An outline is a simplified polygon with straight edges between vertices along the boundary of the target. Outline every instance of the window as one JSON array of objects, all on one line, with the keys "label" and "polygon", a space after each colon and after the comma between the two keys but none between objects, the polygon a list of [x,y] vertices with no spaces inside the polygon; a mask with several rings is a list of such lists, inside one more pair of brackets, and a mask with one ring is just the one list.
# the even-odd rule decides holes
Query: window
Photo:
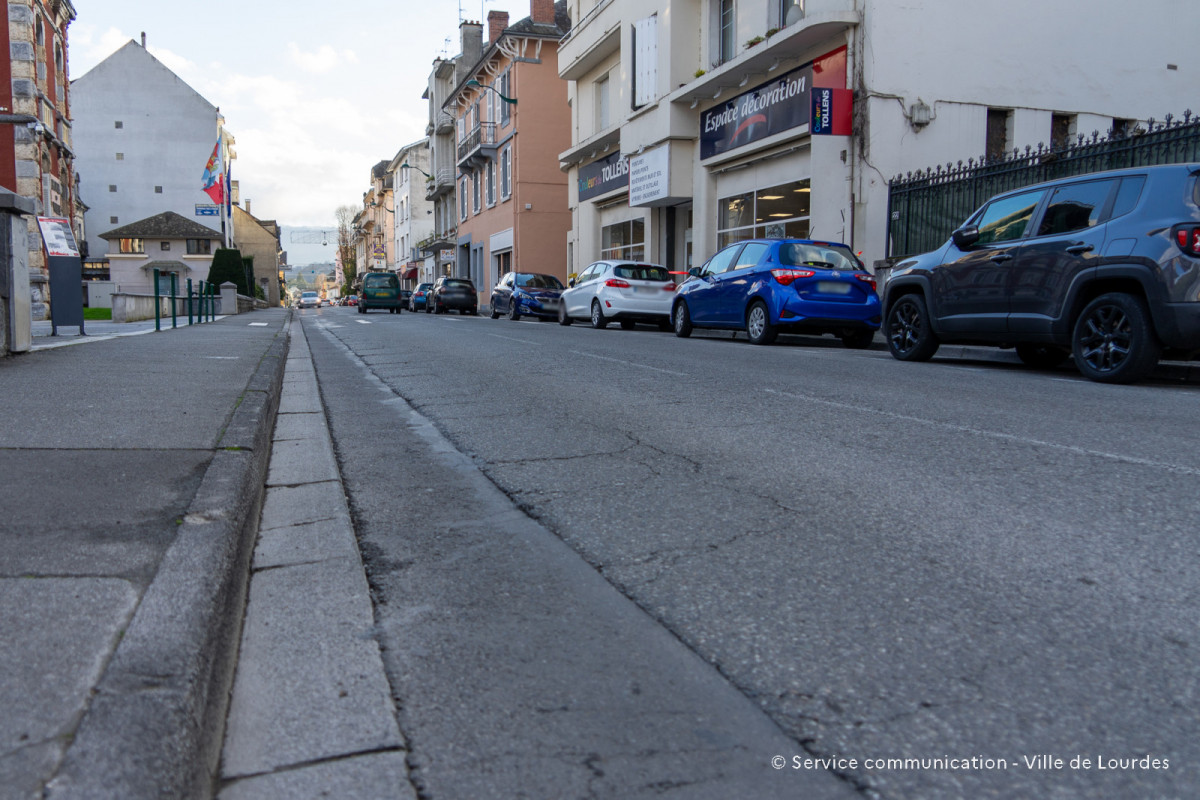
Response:
[{"label": "window", "polygon": [[458,144],[464,142],[466,138],[466,122],[465,117],[461,116],[456,119],[457,135]]},{"label": "window", "polygon": [[[510,71],[507,70],[499,76],[496,82],[496,87],[499,93],[507,97],[512,97],[510,90]],[[500,123],[502,127],[508,125],[511,119],[511,113],[510,104],[502,102],[500,106]]]},{"label": "window", "polygon": [[1031,192],[1027,192],[993,202],[986,207],[976,222],[980,235],[977,244],[981,245],[996,242],[1011,241],[1022,236],[1037,205],[1045,193],[1044,189]]},{"label": "window", "polygon": [[124,154],[119,152],[115,154],[115,157],[117,161],[123,161],[124,159]]},{"label": "window", "polygon": [[121,238],[119,241],[119,252],[123,254],[144,254],[144,241],[139,238]]},{"label": "window", "polygon": [[109,185],[107,190],[111,193],[113,193],[117,192],[117,186],[115,185]]},{"label": "window", "polygon": [[1114,118],[1112,129],[1113,135],[1118,138],[1132,136],[1136,132],[1137,120],[1124,118]]},{"label": "window", "polygon": [[1112,209],[1111,218],[1123,215],[1133,210],[1140,195],[1146,179],[1142,177],[1131,177],[1123,179]]},{"label": "window", "polygon": [[114,124],[114,128],[117,129],[123,129],[123,121],[115,121]]},{"label": "window", "polygon": [[207,239],[186,239],[186,251],[188,255],[206,255],[211,254],[211,240]]},{"label": "window", "polygon": [[609,77],[606,75],[594,82],[593,88],[595,105],[595,132],[600,133],[609,127],[610,112],[609,103]]},{"label": "window", "polygon": [[471,182],[472,186],[472,210],[474,214],[478,214],[481,209],[481,191],[482,175],[480,171],[475,171],[472,176]]},{"label": "window", "polygon": [[460,182],[459,192],[460,204],[460,221],[464,221],[467,219],[468,199],[468,181],[465,176]]},{"label": "window", "polygon": [[779,27],[785,27],[794,24],[804,18],[804,0],[779,0]]},{"label": "window", "polygon": [[718,28],[719,34],[718,54],[719,62],[723,63],[731,59],[736,55],[735,32],[735,17],[734,0],[720,0],[718,8],[719,12]]},{"label": "window", "polygon": [[633,40],[632,105],[635,109],[653,102],[657,96],[657,15],[634,22],[632,34]]},{"label": "window", "polygon": [[740,250],[739,246],[732,246],[721,250],[703,267],[703,273],[707,275],[719,274],[729,270],[734,259]]},{"label": "window", "polygon": [[486,196],[488,206],[494,206],[496,202],[496,166],[495,162],[489,162],[486,169]]},{"label": "window", "polygon": [[116,216],[110,216],[110,224],[118,224],[118,217]]},{"label": "window", "polygon": [[616,259],[636,261],[645,260],[645,223],[643,218],[631,220],[603,227],[601,231],[602,244],[601,257],[608,259]]},{"label": "window", "polygon": [[167,241],[161,241],[160,244],[160,251],[165,251],[169,252],[171,249],[171,243]]},{"label": "window", "polygon": [[500,194],[502,199],[508,199],[511,195],[512,165],[512,147],[509,145],[504,147],[501,153],[500,174]]},{"label": "window", "polygon": [[1056,150],[1068,147],[1076,133],[1076,116],[1064,114],[1051,114],[1051,147]]},{"label": "window", "polygon": [[163,187],[161,185],[153,187],[156,194],[162,194],[163,192]]},{"label": "window", "polygon": [[811,199],[810,178],[788,183],[718,200],[718,247],[753,238],[807,238],[809,234]]},{"label": "window", "polygon": [[988,160],[999,160],[1004,158],[1009,149],[1012,114],[1011,110],[987,108],[985,153]]},{"label": "window", "polygon": [[1112,190],[1116,184],[1116,180],[1101,180],[1063,186],[1054,190],[1038,229],[1038,236],[1063,234],[1086,229],[1099,224],[1101,214]]},{"label": "window", "polygon": [[729,267],[730,271],[756,265],[759,261],[764,253],[769,249],[770,245],[763,243],[750,243],[744,247],[734,263]]}]

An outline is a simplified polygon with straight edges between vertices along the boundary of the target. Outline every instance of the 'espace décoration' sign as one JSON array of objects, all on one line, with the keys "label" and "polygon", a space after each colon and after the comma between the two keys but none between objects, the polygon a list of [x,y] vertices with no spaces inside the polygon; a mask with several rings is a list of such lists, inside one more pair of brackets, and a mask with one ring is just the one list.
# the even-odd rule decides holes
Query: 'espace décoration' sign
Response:
[{"label": "'espace d\u00e9coration' sign", "polygon": [[629,181],[629,160],[618,151],[604,158],[580,167],[578,173],[578,192],[580,201],[585,201],[616,189],[628,187]]},{"label": "'espace d\u00e9coration' sign", "polygon": [[779,133],[812,124],[809,132],[815,134],[849,134],[850,91],[845,90],[845,48],[841,48],[746,92],[701,114],[701,160],[706,159],[741,147]]}]

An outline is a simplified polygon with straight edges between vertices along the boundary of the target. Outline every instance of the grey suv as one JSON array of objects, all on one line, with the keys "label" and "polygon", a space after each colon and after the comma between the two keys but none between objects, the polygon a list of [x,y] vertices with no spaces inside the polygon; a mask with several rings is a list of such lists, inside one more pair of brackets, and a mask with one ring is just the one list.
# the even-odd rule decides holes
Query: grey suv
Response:
[{"label": "grey suv", "polygon": [[940,249],[902,261],[894,268],[884,295],[884,334],[893,357],[909,362],[931,359],[941,343],[1013,346],[1024,363],[1037,367],[1055,367],[1072,356],[1083,376],[1101,382],[1127,383],[1148,375],[1165,351],[1193,356],[1200,348],[1200,164],[1146,167],[1084,175],[1026,187],[993,197],[967,220]]}]

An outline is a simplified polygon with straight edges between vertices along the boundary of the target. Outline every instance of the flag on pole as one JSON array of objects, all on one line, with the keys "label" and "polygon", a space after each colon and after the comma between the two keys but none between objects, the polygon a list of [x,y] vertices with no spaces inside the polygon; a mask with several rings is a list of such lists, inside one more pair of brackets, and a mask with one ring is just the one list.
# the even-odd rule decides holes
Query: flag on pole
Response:
[{"label": "flag on pole", "polygon": [[224,197],[225,182],[223,176],[221,149],[221,143],[219,138],[207,163],[202,176],[202,188],[210,197],[214,203],[223,203]]}]

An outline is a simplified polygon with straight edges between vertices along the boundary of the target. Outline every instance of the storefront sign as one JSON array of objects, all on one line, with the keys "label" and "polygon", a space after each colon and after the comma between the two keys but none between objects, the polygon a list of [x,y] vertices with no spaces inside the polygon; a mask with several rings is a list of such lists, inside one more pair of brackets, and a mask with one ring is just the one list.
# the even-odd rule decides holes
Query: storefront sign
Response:
[{"label": "storefront sign", "polygon": [[811,133],[817,133],[817,121],[821,126],[821,133],[835,133],[841,130],[843,119],[848,132],[851,93],[845,90],[845,48],[840,48],[815,61],[758,86],[706,111],[701,114],[701,160],[707,159],[786,131],[805,132],[801,128],[812,124]]},{"label": "storefront sign", "polygon": [[606,157],[580,167],[578,173],[578,192],[580,201],[585,201],[617,189],[624,188],[629,185],[629,160],[618,151]]},{"label": "storefront sign", "polygon": [[670,153],[669,146],[664,145],[629,158],[629,205],[634,206],[648,205],[655,201],[669,197],[669,169]]}]

